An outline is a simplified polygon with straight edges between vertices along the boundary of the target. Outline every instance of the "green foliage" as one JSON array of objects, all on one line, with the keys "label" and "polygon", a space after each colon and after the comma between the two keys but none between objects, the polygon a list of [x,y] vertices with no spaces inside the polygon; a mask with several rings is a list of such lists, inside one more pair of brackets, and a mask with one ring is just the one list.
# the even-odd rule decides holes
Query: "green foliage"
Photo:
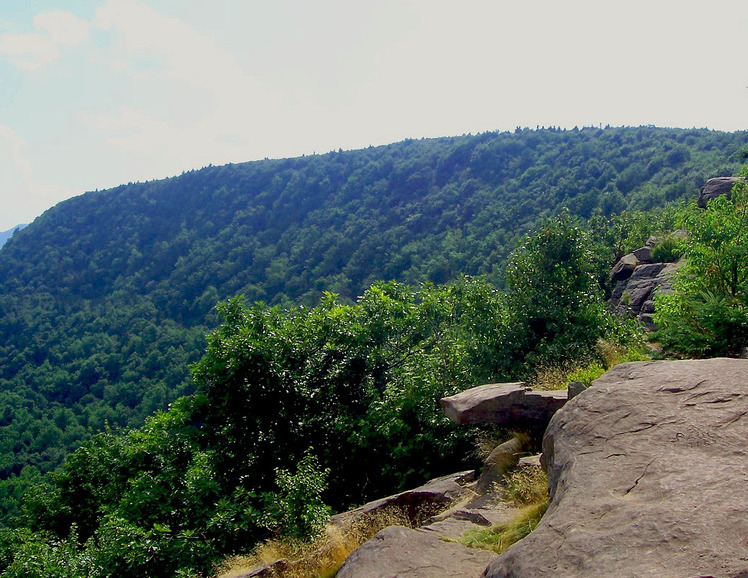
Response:
[{"label": "green foliage", "polygon": [[692,204],[683,211],[682,217],[688,234],[685,252],[686,266],[682,268],[673,284],[673,293],[657,295],[655,321],[660,328],[655,337],[667,348],[676,353],[699,357],[725,355],[737,357],[748,344],[748,184],[735,185],[731,198],[720,196],[710,201],[704,211]]},{"label": "green foliage", "polygon": [[582,383],[585,387],[589,387],[593,381],[605,373],[606,370],[600,363],[594,362],[586,366],[578,369],[570,373],[567,378],[567,383],[576,382]]},{"label": "green foliage", "polygon": [[428,285],[416,294],[402,285],[391,283],[373,285],[354,305],[344,305],[329,293],[315,309],[296,308],[285,311],[258,303],[248,308],[237,298],[219,307],[227,322],[209,337],[207,354],[193,369],[194,380],[208,401],[203,418],[211,443],[223,447],[215,462],[220,475],[255,487],[272,485],[272,472],[288,463],[298,462],[313,444],[324,467],[333,468],[330,492],[335,506],[370,495],[380,495],[439,472],[465,442],[465,436],[438,413],[438,400],[485,378],[490,370],[485,363],[495,348],[503,328],[504,308],[500,294],[485,282],[467,279],[439,289]]},{"label": "green foliage", "polygon": [[[330,513],[320,498],[339,507],[415,485],[455,467],[468,455],[470,433],[448,421],[438,410],[438,400],[490,375],[485,362],[501,341],[505,313],[502,295],[486,282],[465,278],[446,287],[424,286],[419,293],[395,283],[376,284],[353,305],[342,304],[330,293],[314,308],[282,309],[259,304],[247,308],[238,297],[219,306],[226,322],[209,336],[207,354],[192,369],[199,393],[176,401],[169,410],[147,419],[143,427],[123,435],[106,432],[94,436],[67,459],[62,467],[29,492],[23,508],[24,525],[50,540],[70,540],[75,527],[77,555],[92,560],[108,576],[169,576],[178,571],[206,574],[220,557],[247,549],[273,529],[294,539],[310,538]],[[296,473],[285,469],[296,462]]]},{"label": "green foliage", "polygon": [[658,296],[655,321],[660,327],[655,336],[666,349],[679,354],[696,357],[729,356],[739,356],[748,344],[748,308],[744,301],[725,295],[719,295],[706,291],[695,293],[686,293],[684,289],[678,289],[675,294]]},{"label": "green foliage", "polygon": [[610,325],[591,264],[589,236],[569,214],[558,218],[544,222],[536,233],[527,237],[522,245],[512,255],[507,272],[508,302],[511,315],[509,340],[514,350],[512,362],[539,365],[550,362],[558,364],[570,359],[583,357],[593,350],[597,339],[602,336]]},{"label": "green foliage", "polygon": [[652,248],[651,258],[654,263],[671,263],[677,261],[683,254],[685,246],[685,240],[669,235],[665,237]]},{"label": "green foliage", "polygon": [[[613,222],[621,209],[631,216],[693,194],[709,175],[733,173],[736,154],[746,146],[747,133],[641,128],[522,131],[404,142],[362,150],[205,168],[172,178],[88,193],[60,204],[12,237],[0,251],[0,484],[0,521],[10,522],[19,497],[31,482],[31,467],[41,474],[52,470],[75,448],[108,425],[114,430],[142,425],[147,416],[195,390],[186,368],[201,357],[205,331],[216,326],[215,303],[243,292],[249,303],[262,299],[271,305],[315,304],[326,289],[339,295],[341,303],[352,304],[376,279],[394,280],[414,286],[452,281],[462,274],[483,276],[501,288],[508,254],[540,218],[553,216],[566,206],[572,215]],[[618,248],[635,248],[647,219],[627,217],[623,226],[602,226],[608,232],[617,230]],[[597,279],[604,282],[614,254],[597,242],[593,246]]]},{"label": "green foliage", "polygon": [[280,492],[270,492],[266,497],[265,515],[269,518],[266,523],[271,529],[276,529],[283,535],[296,540],[309,540],[317,537],[329,519],[331,509],[323,503],[321,497],[326,487],[326,479],[331,469],[321,470],[317,458],[310,454],[299,461],[295,475],[284,469],[276,469],[276,479]]}]

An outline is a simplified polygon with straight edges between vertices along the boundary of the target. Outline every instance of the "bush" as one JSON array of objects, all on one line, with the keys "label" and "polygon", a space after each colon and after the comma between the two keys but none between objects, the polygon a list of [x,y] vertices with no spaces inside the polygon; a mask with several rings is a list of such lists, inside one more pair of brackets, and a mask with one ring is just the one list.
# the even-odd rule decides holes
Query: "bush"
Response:
[{"label": "bush", "polygon": [[663,295],[657,300],[658,310],[654,320],[662,326],[654,335],[665,349],[687,356],[699,358],[718,356],[739,356],[748,342],[748,307],[737,299],[704,291],[692,295],[685,294]]},{"label": "bush", "polygon": [[656,263],[671,263],[676,261],[683,255],[685,248],[685,243],[683,239],[680,239],[671,235],[665,237],[652,248],[651,257],[652,261]]},{"label": "bush", "polygon": [[660,328],[653,337],[675,354],[699,357],[723,355],[738,356],[748,344],[748,183],[737,183],[729,199],[724,195],[711,200],[703,211],[693,203],[682,214],[688,236],[685,250],[686,266],[681,269],[673,282],[673,293],[657,295],[654,321]]},{"label": "bush", "polygon": [[572,382],[581,382],[585,387],[589,387],[593,381],[605,373],[606,369],[600,364],[596,362],[576,370],[570,373],[567,378],[567,385]]},{"label": "bush", "polygon": [[326,479],[330,473],[330,469],[321,470],[317,457],[310,454],[298,462],[296,473],[292,474],[288,470],[276,469],[277,483],[280,491],[266,495],[266,524],[284,536],[297,540],[310,540],[317,537],[329,519],[331,509],[322,502],[321,496],[326,488]]},{"label": "bush", "polygon": [[592,266],[591,243],[589,236],[572,217],[565,214],[547,221],[533,234],[526,237],[523,244],[512,254],[507,272],[508,298],[510,316],[508,342],[513,349],[510,364],[523,364],[527,372],[532,366],[553,365],[585,357],[593,351],[596,340],[605,333],[610,324],[610,318],[606,315],[601,292],[596,282]]}]

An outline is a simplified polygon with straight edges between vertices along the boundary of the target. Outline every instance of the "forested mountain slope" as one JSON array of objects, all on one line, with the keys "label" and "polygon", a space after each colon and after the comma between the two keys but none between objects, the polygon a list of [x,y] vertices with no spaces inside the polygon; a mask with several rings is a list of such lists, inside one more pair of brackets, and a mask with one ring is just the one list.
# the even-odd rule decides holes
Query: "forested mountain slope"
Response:
[{"label": "forested mountain slope", "polygon": [[[67,451],[106,425],[137,425],[150,413],[190,390],[186,366],[202,355],[205,329],[216,322],[212,309],[218,300],[243,292],[248,301],[314,304],[325,289],[352,300],[377,279],[392,279],[408,283],[443,282],[460,274],[483,275],[501,285],[506,256],[519,238],[539,217],[555,214],[563,207],[580,216],[654,207],[693,194],[708,177],[734,173],[748,145],[748,134],[643,127],[570,130],[531,130],[404,142],[362,150],[205,168],[166,180],[125,185],[111,190],[91,192],[55,206],[7,242],[0,255],[0,478],[34,477],[33,465],[44,471],[55,466]],[[15,500],[16,485],[4,484],[0,500]]]}]

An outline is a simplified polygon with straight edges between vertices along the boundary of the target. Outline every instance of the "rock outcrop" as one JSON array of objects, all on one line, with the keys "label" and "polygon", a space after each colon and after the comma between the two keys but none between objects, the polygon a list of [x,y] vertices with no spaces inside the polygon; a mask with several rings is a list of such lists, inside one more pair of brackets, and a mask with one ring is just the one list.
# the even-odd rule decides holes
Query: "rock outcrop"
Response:
[{"label": "rock outcrop", "polygon": [[701,208],[706,208],[708,201],[721,195],[726,195],[730,198],[733,186],[737,183],[742,181],[742,179],[738,177],[716,177],[708,180],[705,185],[701,187],[697,201],[697,205]]},{"label": "rock outcrop", "polygon": [[520,383],[500,383],[483,385],[440,400],[445,415],[454,422],[461,424],[493,424],[522,431],[542,433],[553,414],[565,404],[568,399],[568,392],[564,390],[549,391],[533,390]]},{"label": "rock outcrop", "polygon": [[648,362],[618,365],[553,416],[544,439],[544,461],[548,470],[551,501],[547,512],[534,532],[492,562],[484,575],[489,578],[554,576],[558,577],[681,578],[697,577],[748,578],[748,365],[748,360],[715,359],[698,361]]},{"label": "rock outcrop", "polygon": [[610,302],[616,313],[637,318],[650,332],[657,328],[651,319],[655,309],[654,300],[656,292],[669,292],[674,275],[684,262],[679,261],[674,263],[655,263],[641,264],[635,267],[633,273],[628,279],[618,282],[613,291]]},{"label": "rock outcrop", "polygon": [[[610,277],[611,281],[615,283],[609,302],[613,311],[619,315],[637,318],[647,330],[652,331],[657,329],[652,318],[655,308],[654,299],[656,292],[669,292],[671,288],[671,282],[676,272],[683,264],[683,260],[672,263],[652,263],[652,251],[659,239],[655,237],[650,237],[647,241],[646,245],[622,257],[611,270]],[[685,234],[682,230],[672,234],[676,238],[683,238]]]},{"label": "rock outcrop", "polygon": [[410,578],[453,578],[478,577],[495,555],[487,551],[467,548],[459,544],[442,541],[437,533],[424,530],[414,530],[399,526],[392,526],[381,531],[372,539],[351,554],[338,572],[337,578],[378,578],[406,576]]},{"label": "rock outcrop", "polygon": [[[474,471],[470,470],[437,478],[420,487],[370,502],[358,508],[333,516],[329,525],[336,536],[346,536],[348,540],[357,542],[364,541],[378,530],[391,523],[407,524],[407,535],[421,537],[408,528],[419,527],[430,521],[438,519],[438,515],[447,512],[451,513],[454,506],[474,496]],[[297,560],[279,559],[238,576],[238,578],[283,578],[301,574],[310,575],[309,561],[305,559]],[[332,558],[333,554],[326,551],[338,547],[332,543],[323,546],[309,558],[323,558],[328,557]],[[382,539],[374,544],[382,545]],[[395,545],[395,551],[403,548]]]},{"label": "rock outcrop", "polygon": [[467,495],[471,493],[470,485],[474,480],[475,471],[471,470],[445,476],[432,480],[423,486],[394,495],[370,502],[356,509],[334,516],[330,522],[344,531],[370,517],[380,515],[387,515],[396,510],[401,516],[405,518],[410,526],[420,526],[427,520],[449,508]]}]

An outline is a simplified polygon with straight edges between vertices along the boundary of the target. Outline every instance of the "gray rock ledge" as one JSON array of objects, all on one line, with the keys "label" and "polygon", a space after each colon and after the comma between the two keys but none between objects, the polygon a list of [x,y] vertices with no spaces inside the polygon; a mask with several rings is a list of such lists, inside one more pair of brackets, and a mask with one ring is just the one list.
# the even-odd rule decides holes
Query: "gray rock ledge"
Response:
[{"label": "gray rock ledge", "polygon": [[545,435],[543,460],[548,469],[551,500],[548,511],[534,532],[491,563],[484,576],[494,578],[576,577],[659,578],[748,578],[748,359],[714,359],[697,361],[623,363],[604,375],[554,416]]}]

